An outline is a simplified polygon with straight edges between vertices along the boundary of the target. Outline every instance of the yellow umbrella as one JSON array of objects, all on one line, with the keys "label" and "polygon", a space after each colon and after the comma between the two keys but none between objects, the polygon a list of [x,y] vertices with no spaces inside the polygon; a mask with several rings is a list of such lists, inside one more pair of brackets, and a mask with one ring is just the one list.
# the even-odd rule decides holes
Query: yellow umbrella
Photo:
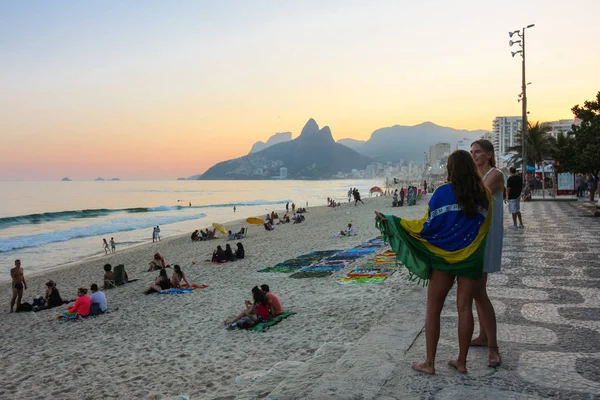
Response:
[{"label": "yellow umbrella", "polygon": [[260,218],[256,217],[250,217],[246,219],[246,222],[250,224],[261,225],[265,224],[264,223],[264,220]]},{"label": "yellow umbrella", "polygon": [[224,226],[218,223],[213,223],[212,226],[218,230],[220,232],[224,234],[228,234],[228,232]]}]

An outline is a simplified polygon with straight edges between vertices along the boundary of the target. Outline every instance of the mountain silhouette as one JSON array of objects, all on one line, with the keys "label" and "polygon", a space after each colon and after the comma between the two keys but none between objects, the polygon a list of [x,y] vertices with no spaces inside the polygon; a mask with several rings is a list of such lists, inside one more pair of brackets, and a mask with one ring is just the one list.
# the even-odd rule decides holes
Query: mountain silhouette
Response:
[{"label": "mountain silhouette", "polygon": [[255,143],[252,147],[249,153],[255,153],[263,150],[273,145],[280,143],[286,142],[292,140],[292,132],[280,132],[276,133],[269,138],[266,143],[261,141]]},{"label": "mountain silhouette", "polygon": [[347,173],[354,169],[364,169],[373,160],[345,146],[334,141],[330,130],[327,126],[320,129],[316,121],[311,118],[304,127],[299,137],[295,139],[281,143],[275,144],[263,150],[235,159],[221,162],[208,169],[203,175],[201,179],[269,179],[280,176],[280,167],[287,167],[287,177],[291,179],[323,179],[332,177],[339,172]]},{"label": "mountain silhouette", "polygon": [[464,138],[475,140],[488,131],[482,130],[476,130],[472,131],[455,129],[447,127],[443,127],[430,122],[426,122],[413,126],[396,125],[375,130],[371,135],[370,139],[364,142],[352,139],[341,139],[337,142],[380,162],[397,161],[403,160],[408,161],[423,161],[424,152],[429,152],[429,147],[439,142],[450,142],[452,149],[456,148],[456,143]]}]

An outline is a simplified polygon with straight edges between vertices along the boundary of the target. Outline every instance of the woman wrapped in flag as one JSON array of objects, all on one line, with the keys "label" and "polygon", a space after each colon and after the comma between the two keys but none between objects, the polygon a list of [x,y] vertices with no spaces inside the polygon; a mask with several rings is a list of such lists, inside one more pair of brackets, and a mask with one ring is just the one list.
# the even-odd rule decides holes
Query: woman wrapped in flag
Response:
[{"label": "woman wrapped in flag", "polygon": [[424,217],[419,220],[406,220],[395,216],[378,213],[376,224],[397,255],[398,260],[402,261],[409,271],[411,278],[428,282],[427,305],[425,321],[427,357],[425,361],[413,364],[415,370],[428,374],[435,374],[435,356],[440,333],[440,316],[446,297],[456,277],[458,284],[457,296],[459,351],[458,358],[448,363],[462,373],[467,373],[466,363],[468,351],[474,327],[472,308],[474,286],[483,273],[483,265],[487,234],[491,224],[492,198],[478,173],[471,154],[463,150],[457,150],[449,156],[447,164],[447,183],[437,188],[429,202],[429,207]]}]

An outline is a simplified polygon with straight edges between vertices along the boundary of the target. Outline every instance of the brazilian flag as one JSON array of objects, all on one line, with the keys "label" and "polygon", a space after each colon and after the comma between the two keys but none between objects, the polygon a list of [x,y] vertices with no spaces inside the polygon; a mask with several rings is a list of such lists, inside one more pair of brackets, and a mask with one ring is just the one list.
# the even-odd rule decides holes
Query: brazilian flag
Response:
[{"label": "brazilian flag", "polygon": [[430,200],[424,218],[417,220],[406,220],[393,215],[383,214],[388,222],[383,222],[376,218],[376,225],[397,255],[397,259],[403,263],[409,271],[411,280],[422,280],[425,285],[431,276],[431,268],[457,276],[477,279],[482,277],[484,256],[487,235],[490,227],[492,214],[492,197],[486,189],[488,203],[487,207],[480,206],[477,215],[472,217],[467,217],[463,214],[452,190],[451,184],[446,184],[437,188]]}]

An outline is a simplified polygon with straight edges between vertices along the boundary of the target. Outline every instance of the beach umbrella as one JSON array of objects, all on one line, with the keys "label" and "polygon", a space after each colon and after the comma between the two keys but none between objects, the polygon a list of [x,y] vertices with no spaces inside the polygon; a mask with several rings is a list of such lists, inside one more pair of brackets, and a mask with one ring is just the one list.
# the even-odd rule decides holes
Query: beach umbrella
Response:
[{"label": "beach umbrella", "polygon": [[218,230],[220,232],[224,234],[228,234],[228,232],[224,226],[218,223],[213,223],[212,226]]},{"label": "beach umbrella", "polygon": [[246,222],[250,224],[261,225],[265,224],[264,223],[264,220],[260,218],[256,217],[250,217],[246,219]]}]

